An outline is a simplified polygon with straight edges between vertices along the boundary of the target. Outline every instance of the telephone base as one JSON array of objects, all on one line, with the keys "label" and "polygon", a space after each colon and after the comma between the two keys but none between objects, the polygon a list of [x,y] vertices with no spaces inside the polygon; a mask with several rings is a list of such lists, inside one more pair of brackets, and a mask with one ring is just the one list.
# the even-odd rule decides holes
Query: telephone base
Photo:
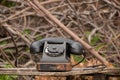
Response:
[{"label": "telephone base", "polygon": [[70,71],[72,68],[71,63],[37,63],[37,70],[43,72],[59,72]]}]

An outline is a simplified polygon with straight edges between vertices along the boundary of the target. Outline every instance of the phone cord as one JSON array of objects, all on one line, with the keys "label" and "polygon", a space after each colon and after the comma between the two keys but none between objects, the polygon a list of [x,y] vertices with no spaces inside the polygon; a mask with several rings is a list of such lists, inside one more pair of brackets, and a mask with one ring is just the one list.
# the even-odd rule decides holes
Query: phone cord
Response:
[{"label": "phone cord", "polygon": [[83,53],[83,58],[77,63],[71,66],[73,67],[77,66],[79,64],[85,59],[85,55]]}]

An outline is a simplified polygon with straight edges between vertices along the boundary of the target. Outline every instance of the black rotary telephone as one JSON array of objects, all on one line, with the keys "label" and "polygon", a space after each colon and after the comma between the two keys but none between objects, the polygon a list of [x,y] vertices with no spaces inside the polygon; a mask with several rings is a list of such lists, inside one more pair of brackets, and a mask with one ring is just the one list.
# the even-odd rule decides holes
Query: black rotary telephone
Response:
[{"label": "black rotary telephone", "polygon": [[70,59],[70,54],[80,55],[83,54],[83,48],[80,43],[77,42],[69,39],[61,38],[47,38],[37,41],[33,42],[30,47],[30,53],[35,54],[35,53],[40,54],[42,54],[42,58],[41,58],[39,63],[37,63],[37,69],[40,71],[69,71],[73,68],[72,67]]}]

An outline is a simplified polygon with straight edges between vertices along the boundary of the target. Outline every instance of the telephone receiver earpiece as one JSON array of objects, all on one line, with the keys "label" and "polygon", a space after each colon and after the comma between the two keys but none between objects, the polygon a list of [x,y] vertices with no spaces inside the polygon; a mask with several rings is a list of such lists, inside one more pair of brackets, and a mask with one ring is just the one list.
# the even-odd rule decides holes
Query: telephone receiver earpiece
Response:
[{"label": "telephone receiver earpiece", "polygon": [[30,53],[34,53],[33,54],[42,52],[44,47],[44,43],[47,41],[49,43],[57,44],[56,43],[58,44],[61,43],[66,42],[68,46],[68,50],[71,50],[69,52],[76,55],[79,55],[83,53],[83,48],[80,43],[77,42],[69,39],[63,38],[45,38],[43,39],[42,39],[38,41],[33,42],[30,47]]}]

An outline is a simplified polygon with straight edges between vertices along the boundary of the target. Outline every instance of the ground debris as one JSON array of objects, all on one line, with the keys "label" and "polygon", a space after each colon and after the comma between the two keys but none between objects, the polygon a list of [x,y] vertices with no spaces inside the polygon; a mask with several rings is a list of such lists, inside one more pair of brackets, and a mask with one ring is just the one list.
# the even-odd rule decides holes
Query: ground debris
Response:
[{"label": "ground debris", "polygon": [[[80,37],[85,41],[89,43],[92,46],[104,57],[109,61],[113,63],[114,66],[119,67],[120,67],[120,15],[120,1],[118,0],[111,0],[113,1],[107,0],[39,0],[41,5],[45,7],[48,10],[67,27]],[[61,37],[72,38],[51,21],[45,17],[41,12],[41,15],[40,15],[30,8],[24,0],[17,0],[17,3],[16,0],[5,0],[5,3],[4,1],[0,1],[0,49],[3,51],[0,51],[0,62],[2,65],[1,67],[7,63],[11,65],[13,67],[15,67],[16,63],[19,68],[20,67],[34,67],[36,63],[32,60],[34,60],[29,53],[29,47],[30,45],[33,41],[48,37]],[[94,58],[86,51],[87,55],[86,62],[80,64],[78,67],[84,67],[96,65],[102,64]],[[36,54],[34,58],[39,60],[40,56],[39,58]],[[10,2],[8,7],[6,4],[7,3],[8,6],[8,2]],[[76,63],[76,60],[71,62]],[[2,55],[4,54],[1,52],[3,52],[7,55]],[[54,28],[51,26],[55,26]],[[7,29],[4,28],[7,27]]]}]

